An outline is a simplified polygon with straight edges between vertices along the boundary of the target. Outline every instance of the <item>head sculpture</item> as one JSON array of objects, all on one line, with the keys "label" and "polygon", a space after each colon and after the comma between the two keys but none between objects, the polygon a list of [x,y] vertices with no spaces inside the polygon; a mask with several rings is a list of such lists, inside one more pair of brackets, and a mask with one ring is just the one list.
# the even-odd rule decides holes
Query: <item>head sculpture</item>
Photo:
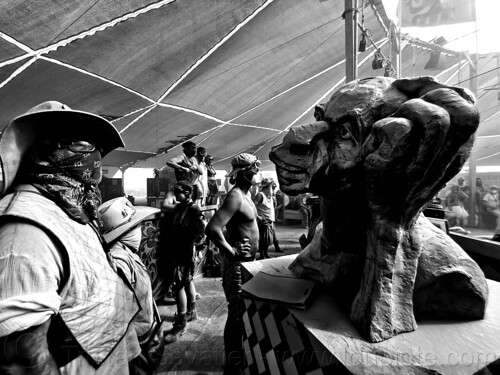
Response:
[{"label": "head sculpture", "polygon": [[[446,86],[429,77],[396,80],[388,77],[377,77],[348,83],[322,105],[323,112],[315,111],[315,119],[323,119],[308,125],[298,125],[291,128],[281,144],[271,150],[270,159],[275,163],[281,190],[291,196],[310,191],[321,197],[322,230],[317,231],[315,239],[290,267],[296,272],[329,285],[339,291],[353,321],[370,341],[379,341],[416,328],[415,316],[463,317],[468,314],[463,309],[429,303],[430,295],[420,293],[419,287],[440,284],[428,274],[439,264],[433,264],[426,252],[435,247],[441,235],[419,215],[423,207],[459,171],[469,155],[479,120],[473,96],[464,89]],[[469,271],[478,277],[472,294],[482,295],[478,301],[473,296],[466,306],[474,305],[474,318],[483,316],[487,292],[483,274],[472,260]],[[456,253],[462,251],[450,245]],[[457,266],[457,279],[461,277]],[[463,274],[464,284],[468,276]]]}]

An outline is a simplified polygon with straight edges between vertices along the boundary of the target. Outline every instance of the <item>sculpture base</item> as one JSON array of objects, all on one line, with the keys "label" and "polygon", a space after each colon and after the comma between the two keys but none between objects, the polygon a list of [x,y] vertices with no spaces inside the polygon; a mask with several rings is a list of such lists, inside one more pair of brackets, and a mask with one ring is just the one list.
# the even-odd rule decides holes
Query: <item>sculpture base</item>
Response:
[{"label": "sculpture base", "polygon": [[[333,297],[325,291],[321,291],[308,309],[304,310],[286,307],[249,299],[245,297],[246,310],[244,314],[245,331],[244,344],[247,362],[246,373],[255,374],[271,373],[304,374],[338,373],[343,374],[400,374],[404,373],[435,374],[474,374],[488,367],[492,373],[496,373],[493,368],[500,367],[500,283],[488,279],[489,293],[489,302],[484,320],[471,321],[419,321],[417,331],[402,334],[380,343],[369,343],[362,338],[345,313],[340,310]],[[244,264],[244,277],[249,278],[262,269],[290,264],[296,256],[295,255]]]}]

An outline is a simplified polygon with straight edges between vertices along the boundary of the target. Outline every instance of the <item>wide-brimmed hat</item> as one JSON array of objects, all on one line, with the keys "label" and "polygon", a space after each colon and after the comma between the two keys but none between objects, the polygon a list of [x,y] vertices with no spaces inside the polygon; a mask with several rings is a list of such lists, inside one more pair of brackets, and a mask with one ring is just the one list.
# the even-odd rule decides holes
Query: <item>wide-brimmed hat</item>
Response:
[{"label": "wide-brimmed hat", "polygon": [[253,165],[258,161],[257,157],[251,154],[246,153],[242,153],[237,155],[231,161],[232,168],[231,172],[225,177],[231,177],[238,173],[240,170],[245,169],[252,166]]},{"label": "wide-brimmed hat", "polygon": [[260,185],[262,188],[272,185],[274,181],[270,178],[265,177],[265,178],[262,179],[260,183]]},{"label": "wide-brimmed hat", "polygon": [[153,218],[161,210],[153,207],[139,206],[134,206],[126,197],[119,197],[107,201],[101,205],[98,209],[102,222],[101,231],[106,242],[110,243],[137,225],[142,221],[149,218]]},{"label": "wide-brimmed hat", "polygon": [[2,162],[3,176],[3,185],[0,192],[4,194],[13,182],[25,153],[41,134],[46,138],[52,138],[57,139],[62,133],[76,135],[91,135],[102,151],[101,155],[104,156],[117,147],[123,147],[124,143],[119,133],[111,123],[102,117],[86,112],[73,110],[68,106],[56,101],[47,101],[32,108],[23,114],[15,118],[4,128],[0,138],[0,158]]}]

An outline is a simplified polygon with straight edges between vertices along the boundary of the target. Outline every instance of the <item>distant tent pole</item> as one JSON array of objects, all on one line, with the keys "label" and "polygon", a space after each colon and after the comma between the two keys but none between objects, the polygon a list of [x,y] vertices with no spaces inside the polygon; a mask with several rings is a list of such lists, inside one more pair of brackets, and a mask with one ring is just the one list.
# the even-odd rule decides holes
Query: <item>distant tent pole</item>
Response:
[{"label": "distant tent pole", "polygon": [[[476,203],[476,152],[471,152],[468,162],[469,168],[468,180],[468,184],[470,188],[470,194],[468,212],[469,212],[468,223],[469,227],[476,227],[475,219],[476,209],[475,211]],[[477,98],[477,81],[478,55],[476,50],[474,62],[469,64],[470,68],[470,89]],[[477,42],[477,31],[476,33],[476,44]]]},{"label": "distant tent pole", "polygon": [[401,0],[399,0],[398,11],[398,16],[397,35],[397,39],[398,53],[396,63],[397,61],[397,79],[401,78],[402,74],[402,58],[401,54],[402,48],[402,40],[401,36],[402,32],[402,4]]},{"label": "distant tent pole", "polygon": [[346,79],[346,83],[357,79],[357,57],[358,35],[357,29],[358,21],[358,11],[357,0],[345,0],[345,49]]},{"label": "distant tent pole", "polygon": [[121,170],[122,176],[122,190],[125,195],[126,195],[125,190],[125,172],[129,167],[130,166],[127,165],[119,167],[120,172]]}]

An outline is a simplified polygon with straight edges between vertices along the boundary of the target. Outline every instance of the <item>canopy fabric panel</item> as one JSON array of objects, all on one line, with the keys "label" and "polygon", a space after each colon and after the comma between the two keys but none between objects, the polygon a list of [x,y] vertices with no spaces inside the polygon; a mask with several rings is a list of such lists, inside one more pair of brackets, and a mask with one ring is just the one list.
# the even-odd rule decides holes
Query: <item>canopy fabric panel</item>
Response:
[{"label": "canopy fabric panel", "polygon": [[[314,105],[327,100],[337,88],[345,82],[345,22],[342,17],[344,0],[252,0],[242,1],[220,0],[101,0],[97,2],[88,0],[5,0],[0,3],[0,123],[4,126],[14,117],[45,100],[59,100],[72,108],[99,114],[112,121],[124,139],[126,147],[110,154],[103,162],[113,166],[129,165],[130,160],[140,156],[137,167],[161,168],[168,159],[181,152],[180,144],[190,139],[207,149],[217,169],[229,169],[231,157],[240,152],[254,152],[262,161],[265,169],[275,169],[267,156],[273,145],[279,144],[292,125],[313,122]],[[423,70],[431,52],[404,42],[402,46],[402,76],[435,75],[444,82],[468,84],[468,61],[451,56],[436,72]],[[388,22],[380,0],[370,0],[373,5],[364,9],[364,27],[370,31],[371,40],[389,57]],[[479,104],[485,115],[478,135],[495,135],[496,90],[478,94]],[[383,70],[372,70],[374,51],[370,41],[365,52],[358,53],[359,79],[384,74]],[[494,69],[491,75],[483,75],[477,84],[484,90],[499,83]],[[483,60],[479,64],[495,65],[495,59]]]}]

